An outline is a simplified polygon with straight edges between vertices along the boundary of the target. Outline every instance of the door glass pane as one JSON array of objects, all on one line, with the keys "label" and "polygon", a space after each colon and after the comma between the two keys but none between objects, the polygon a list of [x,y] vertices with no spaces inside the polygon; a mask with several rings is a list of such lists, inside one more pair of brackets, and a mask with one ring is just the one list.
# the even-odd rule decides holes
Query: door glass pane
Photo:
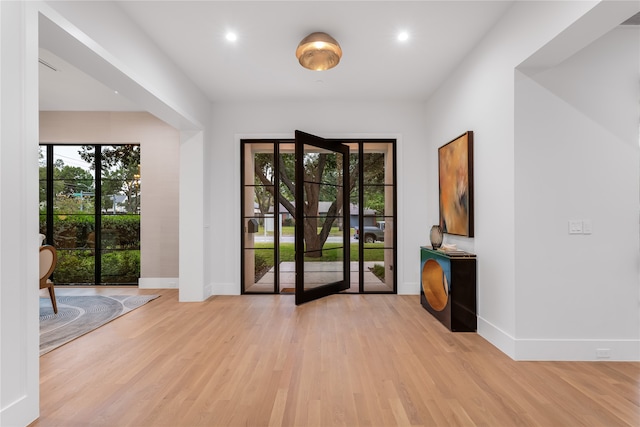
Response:
[{"label": "door glass pane", "polygon": [[295,145],[288,143],[280,143],[279,146],[278,184],[279,192],[278,218],[279,230],[279,245],[278,249],[279,255],[278,271],[279,275],[279,292],[293,293],[295,286],[296,273],[295,254],[295,227],[296,223],[294,218],[295,214]]},{"label": "door glass pane", "polygon": [[65,249],[61,250],[57,249],[57,254],[58,258],[55,270],[53,274],[54,282],[57,285],[61,284],[78,285],[95,285],[95,255],[94,251],[87,249]]},{"label": "door glass pane", "polygon": [[304,224],[304,290],[332,283],[338,282],[344,279],[344,249],[341,231],[335,241],[329,239],[334,226],[342,231],[343,224],[341,223],[343,186],[342,185],[342,166],[343,158],[342,154],[305,145],[303,162],[304,170]]},{"label": "door glass pane", "polygon": [[54,213],[69,215],[84,214],[92,214],[95,204],[94,198],[95,184],[95,169],[93,165],[94,154],[92,149],[84,150],[82,146],[72,145],[58,146],[53,147],[53,173]]},{"label": "door glass pane", "polygon": [[103,146],[101,156],[102,178],[102,203],[103,213],[137,215],[140,211],[141,190],[140,159],[140,147],[133,145],[124,145],[120,146]]},{"label": "door glass pane", "polygon": [[46,234],[46,226],[43,222],[43,218],[46,214],[47,206],[47,190],[48,186],[47,183],[47,152],[46,147],[40,146],[39,149],[39,202],[40,224],[40,233]]},{"label": "door glass pane", "polygon": [[140,156],[140,147],[133,145],[102,146],[101,159],[102,178],[101,185],[102,190],[101,199],[102,203],[101,252],[101,284],[137,284],[140,273],[140,213],[141,191]]},{"label": "door glass pane", "polygon": [[58,259],[54,276],[56,284],[95,284],[95,257],[94,245],[95,215],[59,214],[54,213],[53,220],[53,244],[56,248]]},{"label": "door glass pane", "polygon": [[349,227],[350,245],[350,287],[344,292],[351,293],[360,293],[360,278],[359,247],[355,232],[359,222],[359,194],[358,190],[359,182],[359,165],[360,155],[358,143],[344,143],[349,149],[349,223],[346,227]]},{"label": "door glass pane", "polygon": [[269,249],[253,249],[249,248],[244,250],[244,268],[245,292],[254,293],[254,292],[263,293],[273,293],[275,281],[274,258],[274,252],[273,248]]},{"label": "door glass pane", "polygon": [[275,265],[274,261],[275,251],[273,228],[274,222],[274,215],[267,214],[262,217],[251,217],[245,218],[244,237],[244,282],[245,292],[260,292],[273,293],[276,279],[275,274]]},{"label": "door glass pane", "polygon": [[363,265],[364,267],[364,288],[365,292],[393,292],[393,277],[394,277],[392,264],[393,254],[393,249],[384,248],[382,243],[375,243],[373,244],[365,244]]},{"label": "door glass pane", "polygon": [[393,156],[393,144],[382,142],[368,142],[363,144],[363,152],[362,156],[364,168],[364,183],[371,185],[393,185],[393,165],[394,161]]},{"label": "door glass pane", "polygon": [[276,197],[274,151],[274,145],[265,143],[244,144],[243,209],[243,288],[244,292],[274,293],[276,280],[275,263],[275,205]]},{"label": "door glass pane", "polygon": [[394,207],[395,193],[394,180],[393,143],[363,143],[364,180],[361,187],[364,208],[362,212],[364,222],[363,239],[363,258],[362,262],[363,276],[363,292],[394,292],[395,262],[395,244]]},{"label": "door glass pane", "polygon": [[140,264],[139,233],[140,225],[138,216],[130,215],[103,215],[102,224],[101,279],[101,284],[137,284],[137,280],[140,276]]},{"label": "door glass pane", "polygon": [[279,286],[278,291],[281,292],[293,293],[295,286],[296,273],[295,254],[295,238],[294,234],[295,224],[292,214],[281,206],[280,211],[280,220],[282,224],[281,233],[279,240]]},{"label": "door glass pane", "polygon": [[[47,233],[47,227],[46,214],[42,214],[42,212],[39,216],[39,233],[45,235],[46,237]],[[45,243],[49,243],[47,242],[42,242]]]},{"label": "door glass pane", "polygon": [[55,284],[95,284],[95,262],[94,258],[95,228],[95,169],[93,165],[94,151],[77,145],[58,145],[53,147],[53,214],[52,220],[53,238],[53,245],[57,248],[58,260],[54,276]]},{"label": "door glass pane", "polygon": [[306,290],[343,280],[344,276],[343,268],[344,252],[343,247],[331,247],[331,244],[327,244],[325,248],[321,251],[321,257],[318,259],[318,254],[313,251],[306,251],[305,255],[304,278],[305,276],[304,289]]}]

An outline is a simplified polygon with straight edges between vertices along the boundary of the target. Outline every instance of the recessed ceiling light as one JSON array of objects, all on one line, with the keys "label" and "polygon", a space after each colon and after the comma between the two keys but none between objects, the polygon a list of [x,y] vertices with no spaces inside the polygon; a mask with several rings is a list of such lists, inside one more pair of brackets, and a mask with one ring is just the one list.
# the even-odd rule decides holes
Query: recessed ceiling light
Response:
[{"label": "recessed ceiling light", "polygon": [[408,32],[404,31],[403,31],[399,33],[397,37],[398,41],[402,41],[403,42],[408,40],[409,39],[409,35]]},{"label": "recessed ceiling light", "polygon": [[225,36],[226,40],[233,42],[237,40],[237,34],[233,32],[227,32]]}]

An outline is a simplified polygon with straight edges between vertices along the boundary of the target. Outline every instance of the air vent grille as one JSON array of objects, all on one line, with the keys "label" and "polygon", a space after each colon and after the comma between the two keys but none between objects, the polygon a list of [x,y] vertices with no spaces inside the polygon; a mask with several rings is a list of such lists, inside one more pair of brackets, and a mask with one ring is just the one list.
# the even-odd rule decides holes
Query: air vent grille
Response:
[{"label": "air vent grille", "polygon": [[39,63],[45,66],[54,71],[58,71],[54,66],[40,58],[39,59]]}]

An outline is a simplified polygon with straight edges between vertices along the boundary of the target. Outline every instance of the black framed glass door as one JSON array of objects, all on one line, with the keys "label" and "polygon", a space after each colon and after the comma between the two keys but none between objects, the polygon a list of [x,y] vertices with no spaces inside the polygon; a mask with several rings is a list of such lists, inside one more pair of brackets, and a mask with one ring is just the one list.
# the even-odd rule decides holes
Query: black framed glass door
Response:
[{"label": "black framed glass door", "polygon": [[[350,285],[350,239],[349,216],[349,150],[348,146],[299,131],[295,131],[296,171],[296,197],[295,262],[296,266],[295,299],[297,305],[348,289]],[[342,232],[338,239],[326,240],[336,222]],[[328,207],[321,216],[321,204]]]},{"label": "black framed glass door", "polygon": [[[291,139],[243,139],[240,146],[241,192],[241,294],[295,294],[295,282],[297,274],[295,259],[296,201],[296,163],[295,140]],[[329,222],[332,226],[327,235],[325,218],[336,217],[335,213],[331,213],[332,202],[318,197],[318,228],[312,237],[313,227],[308,231],[308,241],[323,242],[323,255],[328,257],[332,248],[343,242],[343,231],[350,231],[350,287],[341,293],[396,293],[396,249],[397,245],[396,226],[396,159],[395,139],[344,139],[325,139],[330,148],[345,144],[349,149],[349,174],[348,178],[349,204],[347,210],[349,221],[345,224],[342,219]],[[311,268],[319,268],[320,264],[312,265],[325,257],[307,257],[309,277]]]}]

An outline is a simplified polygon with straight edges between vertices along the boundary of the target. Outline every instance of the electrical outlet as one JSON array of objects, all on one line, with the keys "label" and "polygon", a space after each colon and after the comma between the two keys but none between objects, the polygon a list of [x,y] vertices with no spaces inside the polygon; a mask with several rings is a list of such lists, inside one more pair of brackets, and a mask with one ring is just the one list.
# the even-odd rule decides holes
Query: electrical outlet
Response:
[{"label": "electrical outlet", "polygon": [[569,234],[582,234],[583,230],[583,222],[580,220],[569,220]]},{"label": "electrical outlet", "polygon": [[606,348],[599,348],[597,349],[596,350],[596,357],[599,359],[607,359],[611,357],[611,353],[610,349]]}]

